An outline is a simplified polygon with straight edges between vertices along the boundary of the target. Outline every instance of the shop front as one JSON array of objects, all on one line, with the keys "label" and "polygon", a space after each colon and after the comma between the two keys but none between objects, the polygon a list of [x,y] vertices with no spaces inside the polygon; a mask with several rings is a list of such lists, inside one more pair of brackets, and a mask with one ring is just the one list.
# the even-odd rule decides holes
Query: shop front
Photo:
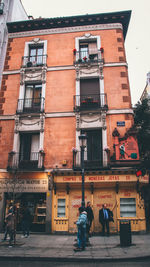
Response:
[{"label": "shop front", "polygon": [[[108,208],[113,212],[114,218],[114,222],[110,222],[110,229],[111,233],[115,233],[119,232],[120,225],[120,221],[125,219],[131,221],[131,231],[144,231],[146,230],[144,201],[141,198],[139,193],[140,187],[148,182],[148,176],[141,177],[137,183],[137,177],[133,174],[129,174],[125,175],[121,174],[117,175],[111,175],[105,174],[103,175],[85,175],[85,204],[90,200],[94,215],[94,219],[91,230],[96,233],[102,232],[101,226],[99,222],[99,211],[104,203],[106,203]],[[78,209],[81,205],[81,176],[64,176],[54,175],[54,180],[52,220],[52,232],[68,232],[73,233],[77,231],[75,223],[78,217]]]},{"label": "shop front", "polygon": [[[19,180],[4,178],[0,180],[0,193],[1,199],[0,204],[1,208],[1,212],[0,216],[1,222],[4,222],[5,215],[6,215],[11,204],[13,205],[16,211],[16,227],[17,231],[22,231],[22,213],[25,206],[27,206],[30,212],[31,216],[31,226],[30,228],[31,232],[51,232],[51,198],[50,193],[48,190],[48,181],[45,177],[45,179],[24,179],[20,178]],[[1,223],[1,230],[3,227],[3,223]]]}]

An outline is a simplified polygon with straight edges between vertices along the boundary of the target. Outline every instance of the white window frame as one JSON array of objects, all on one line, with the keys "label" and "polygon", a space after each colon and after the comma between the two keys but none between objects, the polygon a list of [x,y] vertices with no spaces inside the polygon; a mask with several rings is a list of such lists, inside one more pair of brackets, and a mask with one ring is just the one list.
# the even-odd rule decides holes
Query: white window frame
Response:
[{"label": "white window frame", "polygon": [[[137,213],[136,201],[136,197],[129,198],[121,197],[120,200],[120,217],[123,218],[135,218]],[[124,202],[124,207],[125,209],[121,211],[121,199],[123,199],[127,202],[128,202],[129,203],[125,203]],[[126,216],[121,216],[121,212],[124,213],[131,213],[131,217],[130,215]],[[130,208],[129,208],[131,205],[134,206],[133,212]],[[130,203],[130,201],[129,202],[127,201],[129,200],[133,200],[134,203]],[[123,204],[122,202],[122,206],[123,208]]]},{"label": "white window frame", "polygon": [[24,56],[24,57],[28,57],[29,55],[29,50],[31,45],[34,46],[34,45],[37,46],[40,44],[43,45],[43,55],[46,55],[47,53],[47,40],[37,40],[39,41],[32,40],[34,41],[27,42],[25,43]]}]

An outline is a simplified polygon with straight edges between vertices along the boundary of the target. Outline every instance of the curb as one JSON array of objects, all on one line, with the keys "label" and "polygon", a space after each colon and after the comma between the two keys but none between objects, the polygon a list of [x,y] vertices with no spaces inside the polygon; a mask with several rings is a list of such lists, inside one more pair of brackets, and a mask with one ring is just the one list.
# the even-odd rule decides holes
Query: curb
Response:
[{"label": "curb", "polygon": [[150,260],[150,255],[146,255],[148,256],[131,257],[121,258],[112,258],[114,257],[106,258],[93,258],[84,257],[77,258],[71,257],[65,258],[67,257],[58,257],[60,258],[53,257],[49,257],[25,256],[0,256],[0,261],[34,261],[57,262],[86,262],[90,263],[99,262],[129,262],[127,261],[134,262],[132,261],[136,262],[141,261]]}]

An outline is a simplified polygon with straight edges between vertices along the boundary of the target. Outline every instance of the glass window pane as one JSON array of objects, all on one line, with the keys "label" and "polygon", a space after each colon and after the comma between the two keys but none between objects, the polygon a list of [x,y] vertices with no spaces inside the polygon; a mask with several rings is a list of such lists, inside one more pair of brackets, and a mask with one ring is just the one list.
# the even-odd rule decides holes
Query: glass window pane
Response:
[{"label": "glass window pane", "polygon": [[136,199],[134,198],[121,198],[120,201],[120,217],[136,217]]},{"label": "glass window pane", "polygon": [[57,204],[57,217],[65,217],[66,215],[65,211],[66,209],[66,200],[64,199],[58,199]]}]

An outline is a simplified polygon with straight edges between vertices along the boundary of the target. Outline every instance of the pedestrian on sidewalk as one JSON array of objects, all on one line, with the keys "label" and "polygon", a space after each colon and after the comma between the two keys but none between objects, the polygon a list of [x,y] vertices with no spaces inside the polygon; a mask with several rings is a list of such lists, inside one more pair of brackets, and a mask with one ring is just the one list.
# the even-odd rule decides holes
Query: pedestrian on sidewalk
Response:
[{"label": "pedestrian on sidewalk", "polygon": [[11,214],[13,209],[12,205],[10,205],[8,211],[7,215],[5,216],[4,225],[5,232],[4,233],[4,239],[3,237],[2,241],[6,241],[9,234],[9,229],[8,225],[9,227],[9,222]]},{"label": "pedestrian on sidewalk", "polygon": [[110,221],[114,221],[113,218],[113,212],[108,209],[106,204],[103,204],[102,207],[103,208],[99,210],[99,222],[101,223],[102,227],[102,235],[105,236],[105,227],[107,231],[107,235],[108,237],[110,232],[109,229],[109,223]]},{"label": "pedestrian on sidewalk", "polygon": [[22,214],[22,223],[21,223],[22,225],[22,229],[23,233],[22,237],[24,237],[28,238],[29,236],[31,221],[31,215],[29,210],[27,206],[26,205],[23,207]]},{"label": "pedestrian on sidewalk", "polygon": [[85,208],[81,207],[79,209],[79,215],[78,219],[76,223],[78,229],[77,236],[77,248],[74,249],[74,251],[81,251],[85,250],[86,242],[86,229],[87,215],[87,211],[86,213]]},{"label": "pedestrian on sidewalk", "polygon": [[90,201],[88,201],[87,204],[86,209],[85,209],[87,213],[87,217],[86,232],[86,241],[89,242],[90,229],[92,224],[92,222],[94,219],[94,217],[93,210],[92,210]]},{"label": "pedestrian on sidewalk", "polygon": [[3,240],[5,241],[7,237],[8,234],[9,236],[9,247],[12,247],[12,241],[14,240],[15,226],[15,215],[13,211],[13,210],[12,206],[11,209],[10,207],[8,213],[5,218],[6,222],[6,228],[5,235]]}]

